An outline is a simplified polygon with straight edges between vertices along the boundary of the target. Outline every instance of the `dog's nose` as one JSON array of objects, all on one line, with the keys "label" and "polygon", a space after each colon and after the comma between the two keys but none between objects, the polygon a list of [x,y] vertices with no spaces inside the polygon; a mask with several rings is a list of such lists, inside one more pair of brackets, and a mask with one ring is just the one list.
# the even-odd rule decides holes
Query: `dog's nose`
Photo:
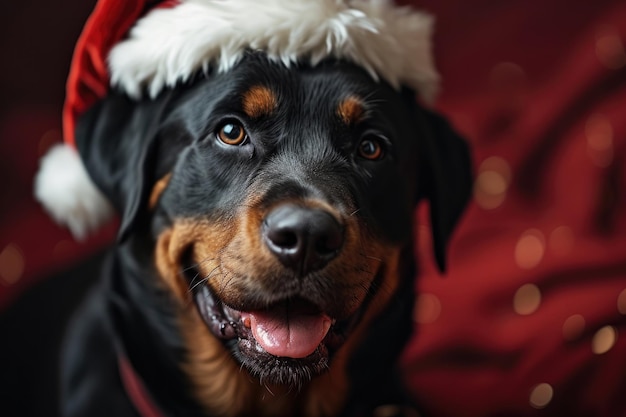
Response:
[{"label": "dog's nose", "polygon": [[285,266],[298,271],[302,275],[322,268],[337,255],[344,242],[343,228],[331,214],[321,209],[303,207],[289,204],[279,206],[271,211],[264,220],[262,233],[266,244],[270,250]]}]

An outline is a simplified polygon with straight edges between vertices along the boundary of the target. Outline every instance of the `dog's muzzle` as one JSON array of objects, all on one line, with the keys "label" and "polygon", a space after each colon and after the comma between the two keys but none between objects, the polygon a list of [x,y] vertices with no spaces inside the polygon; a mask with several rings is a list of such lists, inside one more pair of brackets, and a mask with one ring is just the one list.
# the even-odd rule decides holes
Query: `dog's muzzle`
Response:
[{"label": "dog's muzzle", "polygon": [[[346,251],[354,251],[356,246],[347,242],[347,227],[336,214],[318,204],[283,202],[268,208],[260,219],[256,229],[258,239],[255,248],[265,254],[264,266],[249,263],[248,268],[229,270],[229,275],[239,274],[247,280],[254,279],[256,273],[260,273],[255,290],[241,285],[242,279],[225,278],[223,285],[191,285],[198,309],[213,334],[233,350],[235,357],[252,372],[274,382],[298,385],[327,369],[330,358],[343,344],[351,330],[361,317],[362,307],[346,308],[345,303],[352,301],[339,297],[336,286],[347,286],[341,265]],[[190,283],[199,273],[190,265],[186,269]],[[272,273],[267,276],[267,266],[272,265]]]}]

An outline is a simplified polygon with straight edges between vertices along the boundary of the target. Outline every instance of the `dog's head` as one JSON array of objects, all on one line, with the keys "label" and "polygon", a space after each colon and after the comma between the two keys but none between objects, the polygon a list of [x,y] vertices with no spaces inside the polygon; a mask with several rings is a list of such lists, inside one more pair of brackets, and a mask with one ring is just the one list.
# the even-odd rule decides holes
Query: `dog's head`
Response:
[{"label": "dog's head", "polygon": [[230,72],[195,79],[152,100],[134,101],[113,93],[83,116],[77,132],[77,144],[89,173],[121,213],[120,239],[150,241],[154,244],[154,271],[176,297],[187,332],[194,333],[191,350],[209,349],[202,340],[214,340],[235,358],[233,362],[269,384],[299,386],[333,366],[334,356],[347,358],[370,321],[389,305],[402,280],[412,280],[405,254],[411,255],[415,207],[422,197],[430,202],[435,255],[442,266],[446,243],[467,199],[470,187],[469,160],[466,145],[439,116],[417,105],[412,90],[397,91],[385,83],[375,81],[358,66],[337,60],[291,68],[269,61],[263,53],[250,53]]}]

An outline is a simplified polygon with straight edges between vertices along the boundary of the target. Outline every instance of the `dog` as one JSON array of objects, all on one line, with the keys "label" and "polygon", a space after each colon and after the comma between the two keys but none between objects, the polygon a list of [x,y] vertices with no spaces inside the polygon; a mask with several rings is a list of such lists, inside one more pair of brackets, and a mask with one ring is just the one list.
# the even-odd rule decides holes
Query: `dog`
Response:
[{"label": "dog", "polygon": [[401,408],[411,405],[396,368],[399,354],[411,334],[414,293],[414,209],[421,199],[429,200],[436,259],[443,266],[447,241],[467,201],[471,186],[470,161],[467,145],[440,116],[418,104],[411,89],[396,90],[383,81],[375,81],[358,65],[336,59],[289,68],[268,59],[264,53],[249,51],[231,71],[196,78],[153,99],[134,100],[114,91],[83,115],[77,128],[76,143],[89,173],[121,214],[119,241],[109,258],[101,283],[78,312],[68,335],[63,356],[63,411],[65,416],[354,416],[371,415],[379,407],[391,404]]},{"label": "dog", "polygon": [[468,145],[443,118],[424,104],[434,91],[438,79],[430,52],[430,16],[380,0],[267,0],[228,0],[130,1],[100,0],[78,43],[71,68],[64,117],[65,145],[52,149],[44,159],[36,181],[36,195],[53,217],[79,237],[117,211],[119,219],[118,239],[102,269],[101,279],[69,324],[62,354],[61,403],[67,417],[254,416],[348,416],[415,415],[413,398],[403,386],[397,362],[413,328],[415,266],[415,208],[423,199],[429,203],[434,257],[443,271],[447,242],[469,198],[472,181]]}]

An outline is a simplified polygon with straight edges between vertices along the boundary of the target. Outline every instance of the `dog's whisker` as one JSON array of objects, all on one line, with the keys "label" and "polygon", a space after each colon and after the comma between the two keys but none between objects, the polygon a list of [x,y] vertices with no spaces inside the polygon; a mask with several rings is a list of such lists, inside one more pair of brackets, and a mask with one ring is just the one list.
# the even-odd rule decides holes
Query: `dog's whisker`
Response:
[{"label": "dog's whisker", "polygon": [[212,278],[215,272],[220,269],[220,265],[216,265],[211,272],[203,279],[206,281],[207,281],[211,278]]},{"label": "dog's whisker", "polygon": [[375,256],[369,255],[364,255],[362,256],[368,259],[374,260],[382,263],[383,261],[383,259]]},{"label": "dog's whisker", "polygon": [[361,211],[361,208],[358,208],[352,212],[348,215],[348,217],[352,217],[356,215],[357,213]]},{"label": "dog's whisker", "polygon": [[197,267],[200,265],[198,264],[195,264],[191,265],[182,269],[182,272],[185,273],[192,270],[197,269]]},{"label": "dog's whisker", "polygon": [[271,389],[268,384],[264,384],[265,388],[266,391],[273,397],[275,397],[275,395],[273,391]]},{"label": "dog's whisker", "polygon": [[203,283],[206,282],[204,278],[200,280],[188,289],[188,293],[191,293],[198,287]]},{"label": "dog's whisker", "polygon": [[214,257],[207,257],[200,262],[194,263],[182,269],[183,272],[187,272],[194,269],[198,269],[202,264],[213,261],[217,258]]},{"label": "dog's whisker", "polygon": [[[215,271],[219,269],[219,265],[218,265],[205,277],[201,279],[201,280],[194,284],[193,281],[190,283],[190,287],[188,291],[189,292],[191,292],[196,288],[203,283],[208,282],[209,280],[213,275]],[[197,273],[196,278],[200,275],[198,274]]]},{"label": "dog's whisker", "polygon": [[189,291],[190,293],[192,289],[195,288],[194,284],[196,280],[200,275],[199,271],[198,273],[196,273],[192,279],[189,284],[190,287],[192,287]]}]

